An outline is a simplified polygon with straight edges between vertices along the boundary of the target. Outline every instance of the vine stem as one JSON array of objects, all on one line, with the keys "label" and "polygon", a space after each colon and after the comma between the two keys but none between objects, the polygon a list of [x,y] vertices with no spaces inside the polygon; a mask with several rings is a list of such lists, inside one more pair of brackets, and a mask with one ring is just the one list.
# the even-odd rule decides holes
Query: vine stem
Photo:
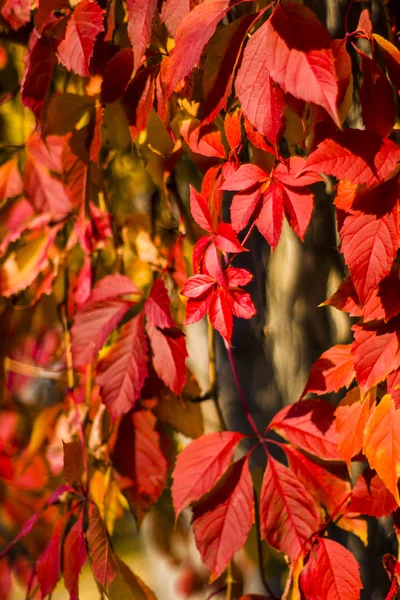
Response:
[{"label": "vine stem", "polygon": [[236,387],[237,388],[240,400],[242,406],[249,424],[258,440],[261,444],[265,451],[267,456],[269,456],[269,452],[264,439],[260,433],[256,424],[252,416],[248,405],[239,379],[237,370],[231,346],[225,341],[225,347],[227,352],[233,375]]}]

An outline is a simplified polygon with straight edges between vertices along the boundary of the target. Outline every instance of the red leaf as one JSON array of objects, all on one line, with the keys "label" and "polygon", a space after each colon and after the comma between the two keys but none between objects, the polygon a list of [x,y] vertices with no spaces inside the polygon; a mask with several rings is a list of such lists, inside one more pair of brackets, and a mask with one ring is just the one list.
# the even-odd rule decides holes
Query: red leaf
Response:
[{"label": "red leaf", "polygon": [[359,571],[360,567],[351,552],[335,541],[324,538],[318,538],[312,549],[308,560],[300,575],[300,589],[307,600],[341,600],[359,600],[362,587]]},{"label": "red leaf", "polygon": [[232,311],[234,315],[240,318],[250,319],[257,313],[256,309],[249,293],[248,293],[240,289],[238,290],[230,290],[231,297],[233,298],[234,302],[232,307]]},{"label": "red leaf", "polygon": [[152,21],[157,4],[157,0],[127,0],[128,24],[128,35],[133,48],[134,58],[134,71],[136,72],[141,64],[144,53],[150,41]]},{"label": "red leaf", "polygon": [[315,499],[326,508],[329,515],[336,514],[341,504],[343,513],[346,507],[344,503],[347,496],[350,494],[351,488],[346,468],[343,464],[323,465],[312,461],[299,451],[288,444],[284,444],[283,449],[288,459],[289,467],[300,480]]},{"label": "red leaf", "polygon": [[89,301],[90,303],[101,302],[117,298],[121,296],[136,294],[140,294],[140,292],[129,278],[116,272],[115,274],[105,276],[97,282],[95,287],[92,291]]},{"label": "red leaf", "polygon": [[260,516],[262,537],[272,546],[288,555],[293,562],[297,560],[303,548],[304,544],[312,534],[318,530],[320,519],[319,512],[310,493],[292,471],[269,456],[267,467],[263,479],[260,500]]},{"label": "red leaf", "polygon": [[65,143],[62,154],[63,178],[63,183],[71,204],[74,208],[79,210],[85,204],[87,192],[89,165],[89,156],[85,144],[88,130],[82,129],[73,132],[69,139]]},{"label": "red leaf", "polygon": [[167,98],[171,95],[174,89],[184,76],[189,74],[195,66],[199,64],[201,55],[204,47],[214,33],[219,22],[233,5],[237,3],[230,0],[204,0],[201,4],[197,5],[192,11],[187,14],[179,24],[176,31],[175,48],[168,65],[168,69],[166,78]]},{"label": "red leaf", "polygon": [[[394,98],[393,89],[384,73],[374,61],[361,51],[358,50],[361,60],[361,67],[363,74],[363,78],[360,91],[360,99],[362,110],[363,121],[366,129],[373,131],[383,136],[387,136],[391,133],[396,113],[396,106]],[[383,107],[383,110],[375,110],[378,104]]]},{"label": "red leaf", "polygon": [[342,242],[341,250],[350,271],[351,277],[360,300],[364,302],[372,291],[390,271],[397,252],[398,245],[396,221],[394,211],[379,218],[375,215],[357,212],[346,216],[340,231]]},{"label": "red leaf", "polygon": [[337,133],[331,138],[325,139],[307,159],[302,171],[309,171],[328,174],[355,184],[365,183],[368,187],[382,182],[394,170],[399,159],[399,148],[392,141],[382,137],[373,132],[354,129],[347,129]]},{"label": "red leaf", "polygon": [[373,291],[364,305],[363,312],[364,323],[371,320],[383,320],[386,322],[400,314],[400,288],[399,269],[396,263],[388,276],[380,282],[379,286]]},{"label": "red leaf", "polygon": [[206,199],[200,194],[190,185],[190,207],[192,215],[197,224],[208,232],[213,233],[213,226],[212,219],[209,207]]},{"label": "red leaf", "polygon": [[187,325],[195,323],[204,318],[207,313],[209,309],[212,298],[215,292],[212,292],[200,297],[190,298],[186,306],[186,316],[184,324]]},{"label": "red leaf", "polygon": [[224,123],[224,129],[227,140],[230,148],[233,152],[238,148],[241,141],[242,134],[241,127],[241,109],[237,109],[232,113],[226,113]]},{"label": "red leaf", "polygon": [[397,508],[397,503],[393,496],[376,473],[376,472],[367,467],[358,478],[352,492],[352,498],[347,511],[379,518],[380,517],[387,516]]},{"label": "red leaf", "polygon": [[140,314],[123,326],[116,342],[108,353],[98,364],[96,380],[100,387],[101,396],[110,414],[114,419],[129,411],[134,405],[139,396],[148,372],[147,367],[147,343],[141,315]]},{"label": "red leaf", "polygon": [[6,200],[20,195],[23,191],[23,185],[21,175],[18,168],[18,159],[16,156],[11,159],[3,163],[0,168],[0,196],[4,202]]},{"label": "red leaf", "polygon": [[343,387],[349,387],[355,376],[353,361],[353,357],[350,351],[352,346],[350,345],[337,345],[332,347],[321,355],[319,359],[314,364],[311,370],[307,383],[303,392],[302,397],[308,393],[314,393],[319,395],[332,392],[336,392]]},{"label": "red leaf", "polygon": [[61,565],[61,543],[65,527],[72,513],[68,512],[65,516],[57,521],[54,526],[49,544],[36,562],[36,573],[41,592],[43,597],[52,593],[60,577]]},{"label": "red leaf", "polygon": [[69,593],[71,600],[78,600],[78,584],[80,572],[87,559],[86,543],[83,532],[84,511],[82,510],[78,519],[72,527],[66,537],[63,546],[63,573],[65,586]]},{"label": "red leaf", "polygon": [[375,404],[374,398],[368,396],[361,402],[360,395],[360,389],[357,387],[349,391],[339,404],[335,411],[336,421],[336,431],[339,449],[349,468],[352,457],[357,455],[361,451],[363,443],[363,434],[371,412]]},{"label": "red leaf", "polygon": [[284,95],[282,89],[272,80],[268,69],[270,59],[266,54],[267,39],[271,29],[269,20],[253,34],[244,51],[241,63],[235,82],[235,88],[245,115],[255,128],[273,144],[277,143],[283,130],[284,120]]},{"label": "red leaf", "polygon": [[143,68],[137,73],[128,86],[124,94],[121,102],[125,110],[130,128],[132,141],[136,138],[138,134],[146,128],[149,115],[153,105],[154,93],[154,71],[150,68]]},{"label": "red leaf", "polygon": [[14,30],[18,29],[30,21],[32,4],[32,0],[6,0],[2,4],[1,13],[2,17],[9,23]]},{"label": "red leaf", "polygon": [[106,528],[97,506],[91,501],[89,508],[89,519],[87,533],[88,548],[91,567],[94,576],[98,583],[106,590],[115,577],[118,569],[114,554],[110,545]]},{"label": "red leaf", "polygon": [[232,460],[235,449],[238,444],[245,436],[235,432],[215,432],[203,436],[192,442],[178,455],[173,475],[173,483],[171,488],[176,517],[191,503],[198,500],[214,486],[219,478],[224,474]]},{"label": "red leaf", "polygon": [[218,288],[212,296],[211,299],[209,309],[209,315],[212,326],[218,331],[229,344],[231,339],[233,326],[233,319],[232,312],[227,292],[221,288]]},{"label": "red leaf", "polygon": [[12,547],[24,537],[30,533],[38,520],[40,516],[40,512],[36,512],[26,521],[17,535],[0,553],[0,559],[7,554]]},{"label": "red leaf", "polygon": [[81,442],[76,440],[66,443],[62,440],[63,449],[64,471],[64,477],[66,482],[72,486],[77,483],[80,483],[84,470],[84,465],[82,451]]},{"label": "red leaf", "polygon": [[185,337],[179,329],[173,329],[161,331],[151,323],[147,321],[146,328],[152,348],[154,369],[163,382],[175,393],[180,394],[186,379],[186,362],[187,354]]},{"label": "red leaf", "polygon": [[386,486],[394,496],[398,504],[400,504],[400,499],[397,481],[400,475],[400,410],[396,410],[393,399],[389,395],[385,395],[380,402],[375,408],[370,417],[364,432],[364,453],[368,460],[370,467],[375,470]]},{"label": "red leaf", "polygon": [[55,219],[60,219],[71,211],[71,205],[65,190],[61,182],[52,176],[48,170],[38,162],[36,157],[32,156],[28,153],[28,156],[24,172],[24,184],[27,195],[38,212],[49,212]]},{"label": "red leaf", "polygon": [[39,120],[49,86],[52,79],[54,67],[56,66],[57,61],[52,41],[43,36],[35,41],[30,53],[28,67],[27,65],[21,85],[21,99],[24,106],[29,107]]},{"label": "red leaf", "polygon": [[230,267],[225,270],[225,274],[228,284],[228,288],[234,288],[240,286],[244,286],[248,284],[252,280],[253,276],[250,272],[244,269],[234,267]]},{"label": "red leaf", "polygon": [[352,352],[354,356],[354,366],[358,383],[363,395],[375,385],[384,379],[387,375],[400,366],[400,357],[398,356],[399,344],[398,335],[393,325],[387,326],[373,327],[354,325],[353,329],[355,332],[352,347]]},{"label": "red leaf", "polygon": [[334,409],[329,403],[323,400],[311,399],[309,400],[302,400],[292,405],[287,406],[276,414],[268,427],[268,430],[273,429],[288,441],[296,446],[321,458],[332,460],[340,460],[341,456],[337,446],[336,431],[334,419]]},{"label": "red leaf", "polygon": [[269,175],[262,169],[256,165],[251,164],[241,164],[237,170],[236,170],[226,179],[221,187],[222,190],[233,191],[242,191],[247,190],[253,186],[262,182],[268,181]]},{"label": "red leaf", "polygon": [[73,13],[68,22],[65,38],[58,46],[57,51],[57,55],[60,62],[69,70],[84,77],[89,77],[89,64],[93,53],[95,41],[99,33],[104,31],[103,16],[104,10],[100,8],[96,2],[92,0],[82,0],[75,8]]},{"label": "red leaf", "polygon": [[140,521],[144,515],[158,499],[166,484],[167,470],[167,461],[160,447],[160,436],[156,428],[157,421],[153,413],[147,410],[134,410],[125,415],[122,419],[119,427],[116,442],[111,452],[111,459],[116,469],[128,481],[123,481],[123,492],[127,497],[135,514]]},{"label": "red leaf", "polygon": [[[201,297],[207,294],[215,286],[215,282],[212,278],[207,275],[196,275],[189,278],[182,289],[181,294],[189,298],[196,298]],[[204,300],[204,296],[202,299]]]},{"label": "red leaf", "polygon": [[[207,54],[204,66],[203,77],[204,105],[203,103],[202,123],[207,123],[215,119],[221,109],[225,109],[228,98],[231,91],[233,79],[243,43],[246,37],[247,32],[259,14],[255,13],[238,19],[219,29],[212,38],[207,47]],[[237,78],[235,84],[237,88]]]},{"label": "red leaf", "polygon": [[116,327],[123,317],[132,306],[132,302],[117,299],[103,301],[86,303],[81,310],[77,314],[72,329],[72,348],[73,362],[75,366],[87,365],[92,362],[100,349],[104,344],[110,334]]},{"label": "red leaf", "polygon": [[231,221],[233,229],[238,232],[246,227],[252,215],[257,212],[257,211],[261,205],[261,190],[257,188],[255,191],[235,195],[232,201],[231,208]]},{"label": "red leaf", "polygon": [[263,196],[263,205],[255,221],[256,226],[271,247],[271,250],[274,250],[280,238],[282,229],[284,209],[283,208],[283,190],[281,186],[272,180],[267,190]]},{"label": "red leaf", "polygon": [[221,139],[221,134],[219,130],[217,130],[213,124],[200,125],[198,119],[190,119],[182,121],[180,131],[183,138],[193,152],[206,157],[215,158],[226,158],[225,149]]},{"label": "red leaf", "polygon": [[220,250],[224,252],[235,253],[247,251],[240,243],[237,237],[230,224],[221,221],[217,227],[216,235],[215,236],[214,241],[216,245]]},{"label": "red leaf", "polygon": [[170,299],[164,282],[162,279],[158,279],[152,286],[150,294],[145,303],[144,310],[147,321],[151,322],[154,326],[163,328],[174,327],[174,323],[171,316],[170,307]]},{"label": "red leaf", "polygon": [[165,0],[162,7],[161,16],[161,22],[165,23],[168,31],[172,37],[175,37],[177,29],[180,23],[183,19],[190,11],[191,1],[189,0]]},{"label": "red leaf", "polygon": [[392,396],[395,403],[396,409],[400,407],[400,369],[397,369],[388,375],[387,380],[387,393]]},{"label": "red leaf", "polygon": [[248,457],[243,457],[242,459],[232,464],[217,485],[206,498],[195,505],[192,522],[196,543],[203,560],[211,571],[211,580],[215,579],[221,575],[236,551],[243,547],[246,541],[254,519],[253,494],[253,485],[248,463]]},{"label": "red leaf", "polygon": [[111,103],[120,99],[123,95],[130,81],[133,71],[133,54],[131,48],[123,48],[116,53],[108,62],[106,66],[100,92],[100,98],[102,103]]},{"label": "red leaf", "polygon": [[324,302],[320,306],[332,306],[342,311],[346,312],[353,317],[362,317],[362,312],[359,305],[359,300],[353,284],[350,277],[348,275],[340,285],[337,291]]},{"label": "red leaf", "polygon": [[303,5],[293,4],[277,5],[271,17],[264,26],[264,45],[260,48],[259,53],[265,55],[271,78],[282,87],[283,91],[291,94],[296,98],[319,105],[326,109],[337,125],[340,127],[341,121],[338,110],[339,89],[334,57],[330,47],[330,37],[327,31],[320,22],[314,12]]}]

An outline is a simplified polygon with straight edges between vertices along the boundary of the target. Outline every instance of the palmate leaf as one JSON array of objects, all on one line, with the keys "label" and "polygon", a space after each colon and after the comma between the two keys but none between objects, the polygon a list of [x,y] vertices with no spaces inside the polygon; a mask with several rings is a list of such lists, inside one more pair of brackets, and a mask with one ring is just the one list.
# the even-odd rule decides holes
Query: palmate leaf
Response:
[{"label": "palmate leaf", "polygon": [[319,600],[323,598],[327,600],[359,600],[362,585],[359,573],[360,568],[352,553],[337,542],[324,538],[318,538],[312,549],[308,561],[300,574],[300,588],[307,600]]},{"label": "palmate leaf", "polygon": [[173,474],[172,495],[176,516],[190,504],[199,499],[206,493],[211,490],[219,478],[224,474],[232,460],[235,449],[239,442],[245,437],[241,434],[232,432],[215,432],[201,437],[188,445],[178,456]]},{"label": "palmate leaf", "polygon": [[243,546],[249,534],[254,518],[254,506],[253,485],[248,462],[248,457],[244,457],[238,461],[232,464],[216,486],[204,499],[199,501],[194,507],[192,524],[197,546],[204,562],[210,568],[212,580],[217,578],[224,571],[235,552]]},{"label": "palmate leaf", "polygon": [[260,516],[262,537],[273,547],[287,554],[292,561],[296,561],[303,550],[303,546],[313,533],[317,532],[320,522],[319,511],[311,495],[303,484],[296,476],[293,471],[269,456],[266,470],[264,474],[260,499]]}]

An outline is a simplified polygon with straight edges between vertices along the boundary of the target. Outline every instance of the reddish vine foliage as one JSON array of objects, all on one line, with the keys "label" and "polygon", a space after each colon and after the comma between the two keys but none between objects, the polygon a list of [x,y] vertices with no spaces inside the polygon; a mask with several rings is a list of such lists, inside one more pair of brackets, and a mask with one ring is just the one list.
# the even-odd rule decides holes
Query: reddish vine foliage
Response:
[{"label": "reddish vine foliage", "polygon": [[[356,559],[347,548],[326,536],[331,522],[367,541],[366,517],[398,516],[400,463],[400,289],[397,257],[400,241],[397,109],[400,80],[400,52],[394,43],[375,33],[367,10],[362,11],[357,29],[334,41],[307,2],[232,0],[125,0],[38,1],[0,0],[0,14],[7,34],[0,50],[1,69],[13,63],[13,30],[26,38],[25,55],[16,57],[20,76],[17,88],[2,97],[2,107],[22,123],[23,140],[5,147],[0,168],[1,286],[4,336],[17,339],[2,351],[4,388],[0,430],[1,503],[8,531],[1,529],[0,596],[9,598],[12,571],[26,583],[29,597],[50,597],[61,575],[72,600],[78,597],[80,571],[87,560],[98,585],[108,597],[155,598],[153,593],[116,554],[110,539],[123,496],[139,523],[160,498],[172,473],[171,495],[176,518],[190,505],[196,545],[213,581],[220,577],[246,541],[255,520],[258,537],[286,556],[290,568],[285,598],[357,600],[363,587]],[[315,182],[336,179],[335,202],[340,252],[350,273],[325,303],[354,317],[352,344],[332,346],[315,362],[301,398],[294,398],[259,432],[240,391],[253,436],[225,430],[202,435],[199,406],[190,405],[192,378],[186,367],[187,352],[184,328],[205,318],[224,340],[232,364],[230,345],[236,319],[251,319],[257,312],[247,288],[253,274],[235,265],[236,255],[248,251],[247,242],[256,227],[273,251],[279,242],[284,219],[302,241],[313,213]],[[41,374],[57,381],[59,396],[39,413],[27,438],[21,432],[23,416],[17,400]],[[134,186],[151,198],[151,210],[140,209],[124,189],[124,178],[134,168],[141,173]],[[250,458],[258,446],[268,458],[259,491],[255,495]],[[388,600],[400,591],[399,564],[393,555],[382,556],[391,584]],[[357,79],[362,122],[358,130],[345,125]],[[196,173],[185,200],[176,183],[176,172],[186,164]],[[44,324],[23,335],[24,314],[41,313]],[[178,453],[170,427],[194,439]],[[336,409],[320,395],[348,388]],[[224,192],[234,192],[228,221],[223,216]],[[349,475],[355,460],[364,467],[354,483]],[[241,450],[246,437],[254,442],[247,453]],[[270,450],[279,447],[282,463]]]}]

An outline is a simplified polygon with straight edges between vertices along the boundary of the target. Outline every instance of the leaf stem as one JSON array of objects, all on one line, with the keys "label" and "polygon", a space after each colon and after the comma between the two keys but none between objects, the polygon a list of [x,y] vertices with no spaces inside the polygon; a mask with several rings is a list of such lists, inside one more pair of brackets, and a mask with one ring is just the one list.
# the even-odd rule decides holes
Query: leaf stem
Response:
[{"label": "leaf stem", "polygon": [[79,436],[81,444],[82,454],[84,466],[85,474],[85,486],[84,490],[85,496],[88,496],[89,488],[89,471],[87,454],[86,450],[83,426],[78,407],[78,401],[72,389],[70,389],[69,394],[74,406],[76,421],[78,428]]}]

